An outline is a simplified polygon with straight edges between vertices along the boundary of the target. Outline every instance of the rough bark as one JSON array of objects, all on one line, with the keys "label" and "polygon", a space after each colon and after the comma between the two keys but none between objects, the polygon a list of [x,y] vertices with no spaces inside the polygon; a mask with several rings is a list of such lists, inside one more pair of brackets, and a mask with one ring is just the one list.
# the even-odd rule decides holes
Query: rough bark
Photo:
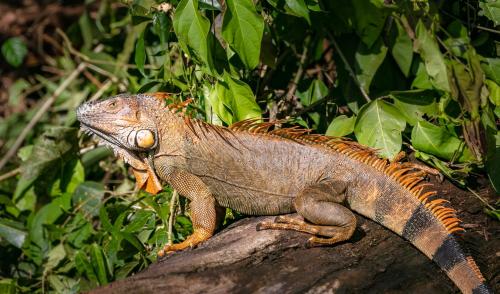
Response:
[{"label": "rough bark", "polygon": [[[408,242],[377,224],[358,215],[358,228],[353,238],[347,242],[331,247],[305,248],[306,234],[287,231],[255,231],[256,224],[261,221],[272,219],[274,217],[256,217],[243,219],[222,230],[209,240],[195,249],[173,254],[146,269],[138,274],[95,290],[95,293],[174,293],[439,293],[454,293],[459,291],[442,271]],[[460,190],[449,183],[439,185],[440,195],[450,200],[461,216],[468,231],[463,237],[468,246],[474,248],[476,258],[485,276],[496,293],[500,290],[500,267],[498,263],[500,243],[499,237],[500,226],[498,222],[488,218],[482,211],[480,202],[472,194]]]}]

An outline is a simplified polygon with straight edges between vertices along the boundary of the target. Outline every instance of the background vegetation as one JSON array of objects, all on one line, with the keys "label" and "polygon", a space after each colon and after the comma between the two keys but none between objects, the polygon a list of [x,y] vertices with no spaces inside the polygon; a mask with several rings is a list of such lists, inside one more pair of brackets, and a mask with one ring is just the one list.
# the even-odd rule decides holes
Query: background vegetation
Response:
[{"label": "background vegetation", "polygon": [[[79,292],[123,278],[146,267],[156,259],[156,251],[167,242],[181,240],[192,230],[183,201],[174,206],[169,188],[155,196],[133,191],[134,184],[126,165],[113,158],[108,150],[96,146],[92,139],[79,134],[74,109],[85,100],[93,100],[123,92],[171,92],[178,101],[193,96],[192,115],[213,123],[227,125],[249,117],[285,118],[317,132],[335,136],[347,136],[379,149],[382,156],[392,159],[402,150],[438,169],[456,184],[473,191],[485,176],[496,191],[500,191],[500,72],[499,45],[500,4],[493,0],[471,1],[425,1],[358,0],[348,1],[289,0],[187,0],[166,2],[147,0],[121,1],[101,0],[69,5],[62,2],[47,6],[45,12],[27,22],[31,27],[17,30],[16,26],[1,25],[1,73],[4,84],[1,89],[0,149],[0,292]],[[479,197],[485,204],[485,212],[499,219],[499,210]],[[5,15],[5,23],[16,8],[14,4]],[[226,222],[235,218],[229,210]],[[26,18],[30,10],[21,7]],[[27,5],[40,5],[32,0]]]}]

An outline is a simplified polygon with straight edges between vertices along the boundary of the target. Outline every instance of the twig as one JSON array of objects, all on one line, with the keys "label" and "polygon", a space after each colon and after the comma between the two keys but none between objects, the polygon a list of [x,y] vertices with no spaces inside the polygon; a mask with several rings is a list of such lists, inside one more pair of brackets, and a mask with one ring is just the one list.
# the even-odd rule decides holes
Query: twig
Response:
[{"label": "twig", "polygon": [[178,196],[178,192],[175,190],[174,190],[170,201],[169,212],[170,213],[169,218],[168,224],[167,239],[168,244],[171,245],[173,244],[173,240],[172,235],[174,218],[175,214],[175,206]]},{"label": "twig", "polygon": [[368,95],[361,85],[354,72],[340,48],[337,43],[334,37],[331,33],[327,31],[327,33],[335,48],[340,57],[344,64],[351,77],[354,81],[358,87],[361,93],[367,102],[368,102],[372,101]]},{"label": "twig", "polygon": [[470,188],[469,187],[465,187],[474,195],[482,202],[491,210],[495,210],[495,208],[491,205],[482,197],[476,192]]},{"label": "twig", "polygon": [[109,78],[99,89],[89,100],[89,101],[93,101],[99,99],[104,93],[104,92],[108,90],[109,88],[113,83]]},{"label": "twig", "polygon": [[28,134],[32,129],[35,125],[42,117],[52,105],[56,99],[87,66],[87,63],[83,62],[66,78],[48,99],[44,103],[23,130],[12,146],[1,160],[0,163],[0,171],[10,159],[16,152]]},{"label": "twig", "polygon": [[303,75],[304,71],[304,65],[308,55],[309,46],[311,39],[309,35],[305,40],[304,43],[304,49],[300,58],[299,65],[299,67],[297,71],[290,87],[286,95],[286,99],[287,101],[291,101],[292,100],[298,85]]},{"label": "twig", "polygon": [[11,170],[11,171],[6,173],[2,175],[0,175],[0,182],[16,175],[19,173],[20,173],[20,168],[15,168],[17,169]]}]

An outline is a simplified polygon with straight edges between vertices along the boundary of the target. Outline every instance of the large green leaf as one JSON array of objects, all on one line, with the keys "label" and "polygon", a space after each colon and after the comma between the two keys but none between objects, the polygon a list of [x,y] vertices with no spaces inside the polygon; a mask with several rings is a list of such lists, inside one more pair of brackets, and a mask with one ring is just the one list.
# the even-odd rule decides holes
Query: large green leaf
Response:
[{"label": "large green leaf", "polygon": [[424,62],[426,71],[431,78],[431,80],[435,88],[444,91],[450,92],[450,85],[449,83],[447,69],[444,58],[434,37],[426,28],[423,22],[419,21],[416,27],[416,36],[418,43],[418,50]]},{"label": "large green leaf", "polygon": [[331,136],[340,137],[345,136],[353,132],[356,120],[356,116],[347,117],[346,115],[339,115],[333,120],[332,121],[328,127],[326,134],[327,136]]},{"label": "large green leaf", "polygon": [[247,68],[252,69],[258,65],[259,61],[261,43],[263,34],[264,24],[263,18],[257,13],[252,0],[226,0],[227,8],[225,12],[222,27],[222,35],[224,39],[229,45],[238,55]]},{"label": "large green leaf", "polygon": [[404,117],[400,113],[398,109],[392,105],[380,99],[377,99],[363,106],[360,111],[357,118],[354,130],[356,137],[360,143],[376,148],[380,149],[379,154],[384,157],[391,159],[401,150],[402,142],[402,137],[401,133],[404,129],[406,124]]},{"label": "large green leaf", "polygon": [[367,47],[364,43],[360,43],[357,51],[355,54],[355,61],[356,59],[355,68],[356,76],[364,90],[368,93],[372,80],[376,73],[378,69],[384,60],[387,53],[387,48],[384,44],[380,38],[375,43],[371,48]]},{"label": "large green leaf", "polygon": [[261,110],[256,101],[252,91],[250,87],[245,83],[241,81],[232,78],[228,73],[224,73],[224,81],[226,82],[229,91],[225,91],[225,95],[229,95],[223,100],[227,101],[231,101],[231,109],[233,113],[235,121],[239,121],[251,118],[261,117]]},{"label": "large green leaf", "polygon": [[466,146],[464,142],[459,139],[456,135],[450,132],[444,127],[437,126],[425,121],[419,121],[412,130],[411,138],[413,147],[419,150],[439,157],[448,160],[455,159],[461,162],[474,160],[474,158],[472,154]]},{"label": "large green leaf", "polygon": [[413,57],[413,44],[411,39],[408,34],[399,21],[395,21],[395,25],[393,27],[393,31],[394,37],[391,49],[391,53],[394,59],[405,76],[408,77],[412,63]]},{"label": "large green leaf", "polygon": [[210,21],[198,11],[198,0],[182,0],[177,6],[173,20],[173,24],[174,30],[179,40],[185,44],[188,48],[192,49],[199,58],[206,64],[211,67],[212,64],[211,49],[208,45],[209,32],[210,28]]}]

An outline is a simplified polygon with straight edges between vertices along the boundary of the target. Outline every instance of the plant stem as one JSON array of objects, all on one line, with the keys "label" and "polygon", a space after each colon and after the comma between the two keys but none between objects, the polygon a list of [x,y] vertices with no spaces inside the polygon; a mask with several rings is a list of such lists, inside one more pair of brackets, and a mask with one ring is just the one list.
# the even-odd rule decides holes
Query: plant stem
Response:
[{"label": "plant stem", "polygon": [[175,214],[175,208],[178,196],[178,192],[175,190],[174,190],[170,201],[169,212],[170,213],[169,218],[168,224],[167,239],[168,245],[172,245],[173,243],[172,237],[173,225]]},{"label": "plant stem", "polygon": [[354,81],[355,83],[358,87],[362,95],[367,102],[368,102],[372,101],[368,95],[361,85],[354,72],[352,68],[349,64],[345,56],[338,45],[334,37],[331,33],[327,31],[327,33],[336,50],[344,64],[351,77]]}]

